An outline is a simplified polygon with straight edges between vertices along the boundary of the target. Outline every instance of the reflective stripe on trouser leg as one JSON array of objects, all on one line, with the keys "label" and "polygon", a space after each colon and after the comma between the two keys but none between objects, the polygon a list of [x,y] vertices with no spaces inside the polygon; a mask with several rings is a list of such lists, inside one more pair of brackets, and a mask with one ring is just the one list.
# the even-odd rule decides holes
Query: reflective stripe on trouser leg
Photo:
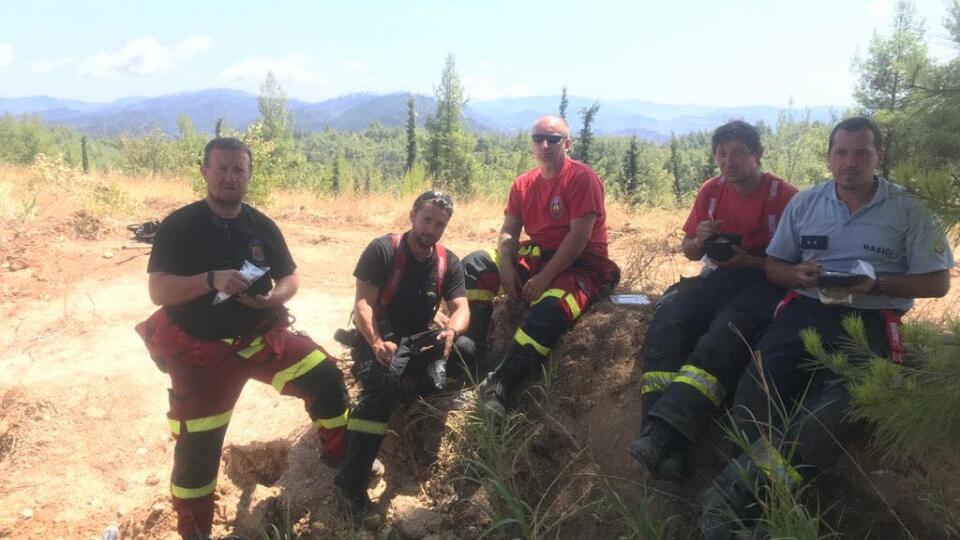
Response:
[{"label": "reflective stripe on trouser leg", "polygon": [[[178,516],[178,532],[184,536],[200,533],[209,535],[212,525],[214,507],[213,494],[215,490],[223,441],[227,426],[225,424],[219,427],[197,431],[190,431],[190,420],[185,420],[182,424],[174,449],[174,464],[171,482],[171,492],[174,507]],[[209,419],[193,419],[205,421]]]},{"label": "reflective stripe on trouser leg", "polygon": [[489,303],[498,294],[503,291],[500,287],[500,266],[499,253],[494,249],[477,250],[467,255],[462,261],[467,299],[472,303]]},{"label": "reflective stripe on trouser leg", "polygon": [[659,371],[644,372],[641,378],[641,394],[645,394],[657,392],[661,392],[678,377],[679,372]]},{"label": "reflective stripe on trouser leg", "polygon": [[722,403],[726,393],[725,389],[718,379],[708,372],[694,365],[687,364],[681,367],[677,377],[674,379],[674,383],[690,385],[712,402],[715,406],[719,407]]},{"label": "reflective stripe on trouser leg", "polygon": [[803,482],[803,476],[790,463],[786,457],[766,438],[759,438],[752,446],[750,450],[750,456],[753,461],[760,469],[771,483],[776,481],[789,489]]}]

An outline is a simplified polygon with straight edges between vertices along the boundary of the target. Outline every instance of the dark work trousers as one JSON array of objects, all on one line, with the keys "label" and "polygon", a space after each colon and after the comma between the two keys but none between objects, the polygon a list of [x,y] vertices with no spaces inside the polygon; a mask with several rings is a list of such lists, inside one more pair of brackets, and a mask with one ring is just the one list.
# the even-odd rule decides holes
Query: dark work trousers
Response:
[{"label": "dark work trousers", "polygon": [[[352,350],[354,362],[351,371],[362,387],[358,402],[351,413],[347,425],[347,455],[334,482],[354,497],[365,493],[369,474],[386,431],[390,416],[400,396],[401,377],[414,377],[417,391],[422,395],[432,392],[434,388],[432,379],[427,375],[427,367],[442,356],[442,343],[425,350],[401,338],[393,362],[401,359],[407,363],[401,375],[397,376],[377,361],[374,352],[366,341],[361,339],[357,347]],[[455,371],[463,355],[463,361],[469,365],[473,362],[471,352],[475,350],[472,341],[461,335],[455,342],[447,363],[449,371]]]},{"label": "dark work trousers", "polygon": [[[876,354],[885,357],[889,352],[885,322],[879,310],[863,310],[841,305],[825,305],[815,299],[799,296],[783,308],[758,344],[761,361],[763,382],[769,387],[773,404],[761,384],[760,370],[753,362],[740,379],[733,412],[739,428],[753,442],[772,425],[790,447],[779,450],[805,481],[831,466],[840,454],[841,446],[849,442],[850,428],[844,429],[843,420],[850,401],[850,394],[841,378],[826,368],[810,368],[810,358],[801,341],[800,331],[807,328],[816,329],[821,335],[825,351],[836,351],[848,336],[841,325],[844,317],[856,315],[863,320],[870,349]],[[784,429],[783,415],[778,412],[778,403],[782,403],[788,414],[798,406],[803,408]],[[849,362],[866,362],[869,356],[852,354],[848,352]]]},{"label": "dark work trousers", "polygon": [[704,277],[685,278],[669,288],[660,301],[647,331],[643,352],[642,402],[644,426],[654,417],[672,426],[690,442],[697,441],[711,420],[715,411],[735,389],[739,378],[751,356],[748,344],[752,345],[771,320],[777,304],[784,294],[783,289],[767,281],[763,270],[738,267],[720,267]]},{"label": "dark work trousers", "polygon": [[[509,395],[512,388],[542,365],[561,336],[593,303],[607,294],[619,281],[620,271],[616,264],[605,257],[585,251],[567,268],[557,275],[540,296],[531,303],[522,324],[516,331],[506,355],[491,375],[492,380],[503,387],[505,395]],[[465,282],[471,313],[471,323],[468,333],[482,351],[492,315],[492,299],[502,292],[500,285],[500,260],[498,251],[491,249],[473,252],[463,259]],[[555,251],[545,250],[530,242],[524,242],[519,248],[515,265],[521,286],[544,267]]]}]

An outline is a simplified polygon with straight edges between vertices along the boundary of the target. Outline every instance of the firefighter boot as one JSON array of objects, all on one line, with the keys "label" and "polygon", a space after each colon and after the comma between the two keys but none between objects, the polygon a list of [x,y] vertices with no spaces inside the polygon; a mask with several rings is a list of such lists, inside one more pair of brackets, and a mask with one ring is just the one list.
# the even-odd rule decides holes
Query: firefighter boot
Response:
[{"label": "firefighter boot", "polygon": [[762,509],[756,495],[764,484],[765,480],[760,469],[753,464],[747,453],[742,453],[738,458],[729,464],[712,483],[710,487],[697,496],[697,502],[701,509],[701,515],[698,522],[701,531],[707,540],[731,540],[739,538],[741,534],[748,531],[757,518],[761,517]]},{"label": "firefighter boot", "polygon": [[475,348],[474,359],[476,368],[484,372],[489,369],[486,358],[487,348],[487,342],[493,311],[493,305],[488,302],[474,302],[469,305],[470,311],[470,319],[468,328],[464,335],[472,340]]},{"label": "firefighter boot", "polygon": [[500,416],[506,412],[507,404],[512,392],[515,387],[538,368],[543,362],[543,358],[530,347],[513,343],[501,363],[480,385],[478,395],[481,408]]},{"label": "firefighter boot", "polygon": [[657,473],[666,478],[681,478],[684,471],[684,447],[687,442],[679,432],[668,424],[656,418],[651,418],[642,431],[640,437],[633,442],[630,447],[631,456],[637,461],[641,463],[652,473]]}]

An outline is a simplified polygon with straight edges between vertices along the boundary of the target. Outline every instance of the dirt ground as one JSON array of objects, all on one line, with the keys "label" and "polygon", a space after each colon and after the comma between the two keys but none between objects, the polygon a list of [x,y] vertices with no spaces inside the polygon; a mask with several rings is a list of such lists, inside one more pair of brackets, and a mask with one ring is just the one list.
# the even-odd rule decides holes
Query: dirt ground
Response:
[{"label": "dirt ground", "polygon": [[[70,186],[24,181],[29,171],[0,168],[0,282],[0,538],[98,539],[106,526],[117,523],[126,538],[176,538],[166,498],[173,445],[165,419],[167,378],[154,367],[132,327],[155,310],[147,295],[145,268],[148,250],[130,240],[125,225],[160,217],[194,198],[184,181],[109,178],[97,180],[127,193],[122,206],[104,209],[87,199],[88,185]],[[300,327],[335,355],[345,352],[332,338],[333,329],[346,324],[354,297],[352,267],[367,241],[380,234],[406,228],[409,201],[386,197],[328,199],[299,195],[281,195],[269,211],[285,234],[299,267],[302,288],[290,305]],[[632,289],[657,294],[681,274],[694,275],[698,265],[683,260],[676,248],[684,212],[650,211],[637,213],[612,206],[609,219],[613,256],[627,271],[625,278]],[[290,437],[303,431],[308,422],[299,400],[278,397],[273,389],[253,382],[245,388],[227,435],[227,447],[286,453],[310,451],[311,439]],[[624,450],[633,434],[601,420],[612,409],[635,415],[637,389],[626,386],[635,367],[626,364],[606,373],[615,390],[584,404],[575,417],[597,454],[597,461],[611,473],[627,477],[638,475]],[[482,201],[458,207],[443,243],[460,255],[493,244],[500,219],[500,201]],[[401,513],[426,508],[423,492],[412,470],[392,486],[391,513]],[[220,524],[234,520],[238,508],[251,505],[249,490],[222,476]],[[921,303],[913,313],[937,320],[957,304],[957,275],[949,299]],[[330,471],[314,471],[320,495],[329,486]],[[268,441],[294,441],[271,449]],[[288,476],[286,482],[304,481],[305,476]]]}]

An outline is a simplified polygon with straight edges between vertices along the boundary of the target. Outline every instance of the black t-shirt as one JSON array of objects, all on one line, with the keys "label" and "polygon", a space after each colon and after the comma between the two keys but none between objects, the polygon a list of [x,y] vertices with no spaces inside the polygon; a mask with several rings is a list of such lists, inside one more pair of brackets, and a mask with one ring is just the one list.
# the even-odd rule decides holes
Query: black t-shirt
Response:
[{"label": "black t-shirt", "polygon": [[[405,239],[401,237],[400,248],[406,250],[406,261],[404,270],[395,294],[386,311],[386,318],[397,336],[411,335],[426,330],[434,315],[434,309],[438,301],[436,291],[436,275],[437,263],[435,250],[422,262],[415,258]],[[353,275],[358,279],[382,289],[388,280],[395,252],[390,234],[372,240],[363,252],[357,264]],[[447,265],[443,285],[442,298],[447,301],[466,296],[463,268],[459,258],[447,248],[446,253]]]},{"label": "black t-shirt", "polygon": [[[177,210],[164,219],[156,234],[147,270],[184,276],[200,274],[211,270],[240,269],[245,259],[259,267],[269,267],[270,271],[254,284],[248,291],[254,294],[262,294],[270,290],[273,280],[278,280],[293,273],[296,267],[280,230],[272,220],[257,210],[244,204],[238,217],[227,219],[215,215],[204,199]],[[260,310],[240,304],[235,296],[217,305],[212,305],[215,291],[184,304],[164,307],[171,320],[195,338],[211,340],[238,336],[255,328],[266,319],[276,315],[276,310]]]}]

